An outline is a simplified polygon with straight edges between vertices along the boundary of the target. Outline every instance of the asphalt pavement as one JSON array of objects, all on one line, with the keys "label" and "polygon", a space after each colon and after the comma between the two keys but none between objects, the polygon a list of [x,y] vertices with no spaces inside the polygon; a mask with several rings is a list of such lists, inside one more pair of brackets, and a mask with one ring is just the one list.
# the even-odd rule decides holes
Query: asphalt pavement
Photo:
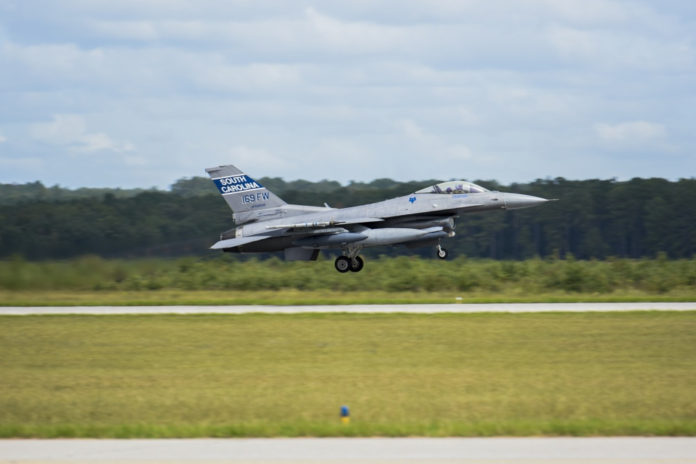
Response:
[{"label": "asphalt pavement", "polygon": [[0,463],[35,463],[83,462],[134,463],[297,463],[391,463],[401,462],[434,463],[574,463],[640,464],[653,463],[696,463],[696,438],[661,438],[631,437],[625,438],[359,438],[242,439],[92,440],[77,439],[61,440],[0,440]]},{"label": "asphalt pavement", "polygon": [[321,305],[287,306],[252,305],[246,306],[75,306],[53,307],[0,307],[0,315],[76,314],[104,315],[115,314],[239,314],[248,313],[296,313],[311,312],[334,313],[477,313],[485,312],[502,313],[549,312],[597,312],[620,311],[696,311],[696,302],[643,302],[613,303],[532,303],[446,304],[401,304],[379,305]]}]

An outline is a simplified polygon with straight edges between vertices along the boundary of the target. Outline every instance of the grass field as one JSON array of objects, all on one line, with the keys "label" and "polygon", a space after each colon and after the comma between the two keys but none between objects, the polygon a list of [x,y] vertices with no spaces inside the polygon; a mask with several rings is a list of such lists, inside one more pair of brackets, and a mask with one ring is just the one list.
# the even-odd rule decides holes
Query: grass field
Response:
[{"label": "grass field", "polygon": [[299,304],[447,303],[453,303],[458,296],[465,302],[565,302],[590,301],[696,301],[696,260],[669,260],[662,256],[656,259],[591,261],[548,259],[532,259],[524,261],[500,261],[458,258],[446,261],[421,259],[407,256],[373,258],[361,273],[340,274],[333,269],[333,262],[323,257],[318,263],[284,262],[277,259],[239,261],[237,257],[217,256],[210,259],[193,258],[165,259],[112,260],[89,256],[62,261],[28,261],[18,257],[0,261],[0,305],[85,305],[264,304],[278,305]]},{"label": "grass field", "polygon": [[443,291],[439,292],[413,291],[396,292],[376,291],[359,291],[299,290],[294,289],[245,291],[199,290],[173,290],[164,289],[144,291],[64,291],[54,290],[32,291],[0,291],[0,306],[131,306],[138,305],[151,306],[192,305],[335,305],[358,304],[428,304],[517,302],[521,303],[544,302],[621,302],[696,301],[696,291],[674,291],[658,294],[627,290],[601,294],[591,293],[569,293],[561,291],[552,291],[541,293],[531,293],[526,290],[499,292],[474,291],[468,292]]},{"label": "grass field", "polygon": [[[696,312],[639,312],[633,313],[602,313],[383,315],[348,314],[145,316],[0,316],[0,437],[168,437],[233,436],[375,436],[604,435],[696,435]],[[353,418],[349,425],[340,424],[338,414],[342,404],[350,406]]]}]

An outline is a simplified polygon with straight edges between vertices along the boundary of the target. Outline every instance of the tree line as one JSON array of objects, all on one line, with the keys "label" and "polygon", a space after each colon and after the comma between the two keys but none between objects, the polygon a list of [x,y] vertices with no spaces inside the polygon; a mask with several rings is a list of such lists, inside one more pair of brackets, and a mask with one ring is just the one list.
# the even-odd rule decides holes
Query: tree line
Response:
[{"label": "tree line", "polygon": [[[558,178],[506,185],[491,181],[474,181],[490,189],[528,194],[560,200],[527,210],[463,214],[457,221],[456,238],[445,240],[444,245],[456,256],[519,260],[534,257],[556,256],[563,258],[569,255],[582,259],[617,257],[626,258],[652,257],[662,254],[671,258],[692,258],[696,251],[696,179],[665,180],[636,178],[628,181],[604,180],[569,180]],[[40,182],[18,185],[0,184],[0,257],[19,255],[32,260],[66,258],[88,254],[111,257],[210,255],[208,247],[217,240],[219,233],[234,226],[230,211],[208,178],[194,177],[177,181],[168,191],[133,189],[67,189],[43,186]],[[346,185],[326,180],[315,182],[300,180],[288,182],[278,178],[261,178],[260,182],[289,203],[346,207],[404,195],[437,182],[433,180],[402,182],[381,178],[368,183],[354,182]],[[365,251],[367,255],[415,253],[402,247],[383,247]],[[422,256],[434,257],[433,249],[415,250]]]}]

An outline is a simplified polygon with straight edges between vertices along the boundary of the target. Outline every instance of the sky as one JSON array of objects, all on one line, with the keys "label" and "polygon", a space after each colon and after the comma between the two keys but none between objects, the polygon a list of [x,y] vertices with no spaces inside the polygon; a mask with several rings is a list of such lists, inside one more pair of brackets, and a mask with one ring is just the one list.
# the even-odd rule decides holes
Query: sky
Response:
[{"label": "sky", "polygon": [[691,0],[631,1],[605,0],[352,0],[348,1],[204,0],[0,0],[0,183],[36,182],[67,187],[167,187],[179,178],[205,175],[204,168],[233,163],[251,176],[348,182],[390,178],[401,181],[428,179],[493,179],[506,183],[561,177],[569,179],[654,177],[693,178],[696,172],[696,3]]}]

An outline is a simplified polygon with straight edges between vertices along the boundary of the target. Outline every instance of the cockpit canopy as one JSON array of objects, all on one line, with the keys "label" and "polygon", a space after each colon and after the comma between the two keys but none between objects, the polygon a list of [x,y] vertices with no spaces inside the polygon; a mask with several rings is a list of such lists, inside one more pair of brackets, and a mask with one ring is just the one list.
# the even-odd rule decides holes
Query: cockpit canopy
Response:
[{"label": "cockpit canopy", "polygon": [[457,181],[451,181],[440,183],[417,191],[414,193],[423,194],[429,193],[436,194],[468,194],[488,192],[488,190],[480,186],[470,182],[459,180]]}]

